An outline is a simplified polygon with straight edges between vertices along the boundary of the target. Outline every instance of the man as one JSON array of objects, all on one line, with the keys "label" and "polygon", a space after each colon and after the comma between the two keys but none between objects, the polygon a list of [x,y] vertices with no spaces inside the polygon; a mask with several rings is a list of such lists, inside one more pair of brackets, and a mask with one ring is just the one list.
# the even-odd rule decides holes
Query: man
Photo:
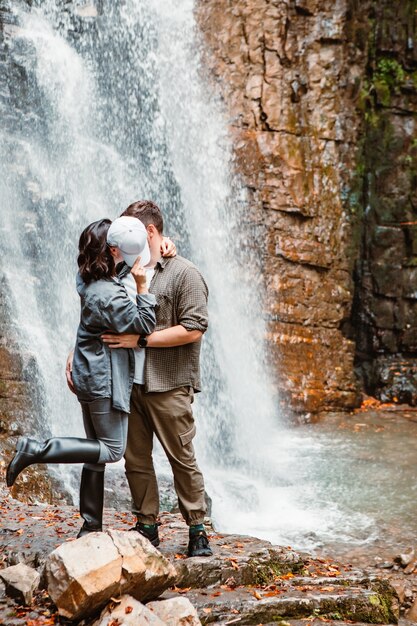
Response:
[{"label": "man", "polygon": [[[157,518],[159,511],[159,495],[152,457],[153,435],[157,436],[171,464],[180,510],[189,528],[188,556],[208,556],[212,554],[203,524],[206,511],[204,481],[196,462],[192,441],[196,432],[191,406],[193,394],[201,390],[199,361],[202,336],[208,325],[207,302],[208,288],[200,272],[191,262],[181,257],[161,257],[161,245],[163,241],[163,218],[159,207],[150,200],[132,203],[122,215],[137,218],[146,226],[151,257],[147,271],[150,292],[157,297],[156,315],[157,321],[156,331],[147,336],[104,334],[101,339],[112,348],[134,348],[136,361],[135,376],[131,399],[131,412],[129,418],[128,443],[125,456],[127,477],[137,518],[135,529],[150,540],[155,546],[159,545]],[[109,230],[108,244],[123,249],[123,242],[112,241]],[[122,279],[128,291],[131,277],[129,273]]]}]

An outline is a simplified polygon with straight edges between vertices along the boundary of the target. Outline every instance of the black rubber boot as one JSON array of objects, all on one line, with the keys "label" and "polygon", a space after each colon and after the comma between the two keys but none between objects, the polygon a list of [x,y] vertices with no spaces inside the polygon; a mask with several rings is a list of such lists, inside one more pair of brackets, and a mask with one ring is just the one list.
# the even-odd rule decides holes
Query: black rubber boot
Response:
[{"label": "black rubber boot", "polygon": [[102,531],[103,504],[104,492],[104,471],[99,471],[83,468],[82,472],[80,488],[80,511],[81,517],[85,520],[77,536],[79,538],[91,532],[98,532]]},{"label": "black rubber boot", "polygon": [[20,472],[30,465],[38,463],[97,463],[100,455],[100,445],[99,440],[74,438],[52,438],[43,442],[25,437],[21,437],[17,442],[15,455],[7,468],[6,481],[8,487],[12,486]]}]

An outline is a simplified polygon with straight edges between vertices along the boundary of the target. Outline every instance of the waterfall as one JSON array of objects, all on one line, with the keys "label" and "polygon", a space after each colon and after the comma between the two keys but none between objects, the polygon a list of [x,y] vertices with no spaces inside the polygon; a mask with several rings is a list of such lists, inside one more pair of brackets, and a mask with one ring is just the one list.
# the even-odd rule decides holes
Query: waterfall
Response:
[{"label": "waterfall", "polygon": [[43,401],[39,409],[39,430],[62,435],[82,434],[80,409],[64,382],[65,357],[74,342],[79,307],[74,285],[78,236],[87,223],[102,217],[114,218],[133,201],[146,198],[156,201],[166,215],[166,232],[175,238],[180,253],[197,263],[210,287],[210,329],[204,340],[202,363],[204,392],[197,398],[195,412],[198,425],[197,452],[213,502],[213,517],[218,529],[251,533],[288,544],[314,528],[329,532],[339,513],[313,505],[316,489],[300,469],[317,444],[282,426],[265,364],[264,328],[258,257],[263,246],[245,220],[245,193],[231,173],[233,159],[225,112],[203,78],[192,0],[136,0],[88,2],[32,1],[30,9],[24,1],[5,3],[4,48],[8,57],[10,93],[0,99],[2,113],[0,191],[2,218],[0,242],[3,259],[12,259],[3,269],[22,350],[35,356]]}]

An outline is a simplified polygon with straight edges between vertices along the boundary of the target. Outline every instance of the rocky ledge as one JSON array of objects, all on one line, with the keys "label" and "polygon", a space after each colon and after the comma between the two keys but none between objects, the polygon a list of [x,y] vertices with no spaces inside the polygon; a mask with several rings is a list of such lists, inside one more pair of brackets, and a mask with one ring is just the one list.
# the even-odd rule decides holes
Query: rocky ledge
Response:
[{"label": "rocky ledge", "polygon": [[[246,536],[211,534],[213,558],[186,558],[187,528],[178,515],[165,513],[161,517],[161,540],[160,551],[176,569],[175,583],[160,596],[158,602],[178,597],[187,597],[196,608],[202,624],[265,624],[270,623],[311,624],[317,620],[341,624],[343,620],[353,623],[394,624],[398,622],[399,604],[395,591],[386,580],[327,559],[317,559],[296,552],[288,547],[273,546],[269,542]],[[0,545],[3,568],[20,563],[36,568],[41,575],[42,586],[44,566],[49,554],[59,546],[73,541],[80,523],[76,509],[66,506],[30,505],[14,500],[10,494],[0,490],[0,505],[2,510],[3,526],[0,532]],[[12,626],[81,623],[88,626],[96,620],[98,613],[81,622],[69,622],[58,614],[48,594],[42,589],[36,590],[30,606],[20,606],[5,595],[4,588],[0,595],[0,623]],[[132,523],[132,515],[106,510],[105,527],[117,530],[128,530]]]}]

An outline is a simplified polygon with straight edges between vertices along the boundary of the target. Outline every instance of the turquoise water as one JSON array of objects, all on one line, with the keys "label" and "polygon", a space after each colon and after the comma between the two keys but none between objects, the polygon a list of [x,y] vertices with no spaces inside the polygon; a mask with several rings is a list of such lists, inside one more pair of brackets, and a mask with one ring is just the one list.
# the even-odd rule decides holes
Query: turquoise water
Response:
[{"label": "turquoise water", "polygon": [[[323,423],[301,428],[301,436],[306,436],[317,442],[319,446],[309,465],[311,480],[316,483],[319,496],[326,502],[335,502],[345,517],[344,523],[350,537],[349,541],[325,541],[322,547],[344,555],[362,551],[389,558],[405,547],[414,545],[417,532],[417,412],[406,411],[365,412],[350,416],[332,416]],[[352,522],[358,516],[364,516],[364,526],[357,526]]]},{"label": "turquoise water", "polygon": [[[290,545],[295,548],[344,556],[359,554],[379,555],[385,558],[395,555],[400,549],[414,544],[417,531],[416,500],[417,494],[416,468],[417,450],[417,413],[395,412],[370,412],[351,415],[330,415],[319,423],[299,426],[271,437],[271,450],[265,450],[265,465],[275,470],[269,476],[262,472],[250,482],[236,474],[223,481],[221,490],[213,486],[214,519],[220,529],[254,535],[282,545]],[[220,512],[225,509],[229,500],[235,507],[229,510],[226,517],[217,513],[216,499],[221,500]]]}]

